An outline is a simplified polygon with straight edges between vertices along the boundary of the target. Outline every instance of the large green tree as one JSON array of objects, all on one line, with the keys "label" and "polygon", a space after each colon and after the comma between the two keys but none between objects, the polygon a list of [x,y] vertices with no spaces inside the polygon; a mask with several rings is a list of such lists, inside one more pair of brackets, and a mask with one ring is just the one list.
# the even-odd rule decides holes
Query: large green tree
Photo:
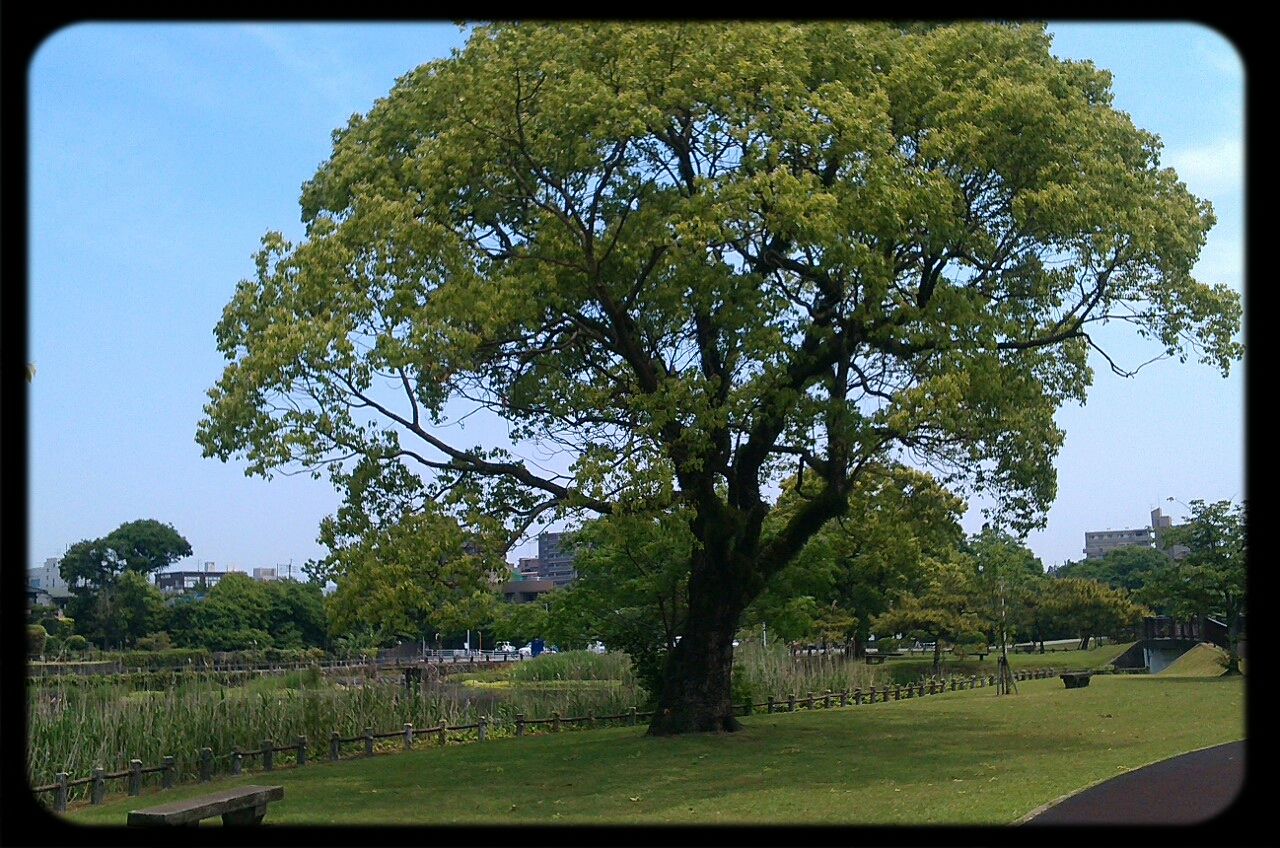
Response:
[{"label": "large green tree", "polygon": [[130,643],[159,625],[164,615],[156,611],[159,591],[147,592],[141,586],[149,584],[146,576],[191,555],[191,545],[173,526],[153,519],[143,519],[124,523],[104,537],[79,542],[71,546],[59,563],[60,573],[69,586],[73,596],[68,603],[68,611],[79,623],[79,630],[90,639],[102,645]]},{"label": "large green tree", "polygon": [[[502,521],[511,536],[541,518],[681,509],[689,518],[688,627],[666,660],[652,734],[737,729],[730,693],[732,641],[744,610],[829,520],[845,512],[855,481],[875,461],[906,456],[992,495],[993,510],[1017,531],[1039,524],[1056,488],[1052,463],[1063,440],[1053,412],[1086,396],[1095,326],[1122,319],[1173,356],[1193,356],[1226,372],[1238,355],[1239,295],[1191,275],[1214,215],[1160,161],[1160,141],[1111,106],[1110,75],[1089,63],[1056,60],[1043,25],[857,23],[811,24],[509,24],[476,27],[465,49],[405,74],[386,97],[335,133],[332,156],[303,187],[304,241],[265,236],[254,277],[239,284],[215,330],[227,366],[211,393],[196,435],[207,457],[245,457],[250,475],[297,467],[329,476],[345,495],[341,533],[428,509]],[[451,425],[475,411],[504,420],[511,438],[561,452],[562,465],[549,471],[501,445],[468,445]],[[766,538],[772,487],[799,462],[826,485]]]}]

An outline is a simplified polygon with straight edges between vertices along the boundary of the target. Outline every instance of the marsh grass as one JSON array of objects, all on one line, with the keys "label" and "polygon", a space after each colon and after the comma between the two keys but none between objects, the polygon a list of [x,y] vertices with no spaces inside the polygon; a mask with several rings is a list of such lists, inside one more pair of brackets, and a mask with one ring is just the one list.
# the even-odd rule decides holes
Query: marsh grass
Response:
[{"label": "marsh grass", "polygon": [[[159,765],[166,755],[174,756],[179,782],[198,778],[200,748],[213,749],[217,774],[229,771],[231,751],[259,751],[265,738],[277,745],[293,744],[298,736],[306,736],[309,758],[327,758],[330,734],[335,731],[347,738],[362,735],[368,726],[376,733],[396,730],[411,722],[415,728],[472,724],[482,715],[490,717],[490,736],[513,735],[518,712],[529,718],[621,714],[646,698],[617,656],[607,661],[617,678],[575,681],[556,676],[568,673],[599,674],[605,663],[569,658],[546,664],[553,668],[503,686],[477,686],[446,677],[407,689],[398,675],[390,674],[377,679],[334,679],[311,669],[252,679],[239,686],[227,685],[215,676],[183,675],[165,689],[134,688],[128,685],[44,685],[28,687],[28,775],[33,786],[52,783],[60,770],[74,778],[88,776],[97,765],[109,772],[125,770],[130,759],[139,758],[145,766]],[[73,799],[88,794],[87,785],[73,789]],[[293,762],[294,753],[276,754],[281,763]],[[147,775],[148,784],[159,783],[159,775]],[[532,669],[541,658],[521,665]]]}]

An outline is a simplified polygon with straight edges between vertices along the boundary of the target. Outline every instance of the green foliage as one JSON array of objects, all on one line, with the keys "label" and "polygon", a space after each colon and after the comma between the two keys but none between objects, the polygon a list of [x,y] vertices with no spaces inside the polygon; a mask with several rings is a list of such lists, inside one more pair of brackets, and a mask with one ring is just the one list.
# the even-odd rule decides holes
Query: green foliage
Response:
[{"label": "green foliage", "polygon": [[1064,564],[1055,573],[1056,578],[1075,577],[1091,580],[1135,592],[1142,590],[1149,581],[1162,579],[1163,574],[1171,567],[1172,561],[1168,555],[1156,549],[1142,546],[1131,546],[1113,549],[1100,559],[1088,559]]},{"label": "green foliage", "polygon": [[175,605],[171,614],[170,631],[175,643],[185,647],[204,647],[216,651],[230,651],[251,649],[319,647],[327,643],[326,609],[319,585],[291,580],[257,581],[244,574],[232,573],[225,576],[212,588],[204,599]]},{"label": "green foliage", "polygon": [[[1064,402],[1085,400],[1094,326],[1122,319],[1170,356],[1193,356],[1225,373],[1241,355],[1239,294],[1192,276],[1214,214],[1160,160],[1161,142],[1111,106],[1110,75],[1090,64],[1055,59],[1043,25],[970,22],[924,27],[884,23],[518,23],[476,27],[466,49],[403,75],[388,95],[335,133],[332,154],[303,188],[304,241],[265,234],[253,278],[239,283],[214,332],[226,362],[195,433],[206,457],[245,459],[247,473],[265,476],[291,468],[331,477],[344,502],[320,533],[353,588],[336,606],[335,617],[406,632],[475,594],[434,575],[440,561],[412,517],[448,513],[500,548],[540,517],[688,512],[689,636],[726,643],[745,609],[831,519],[846,513],[856,481],[904,450],[939,471],[943,483],[989,494],[994,517],[1020,534],[1040,524],[1057,490],[1053,464],[1064,438],[1053,417]],[[511,439],[553,445],[570,458],[564,474],[547,473],[499,447],[458,443],[450,426],[477,409],[504,419]],[[825,486],[766,533],[767,493],[799,464]],[[869,601],[861,615],[846,603],[842,626],[875,610]],[[384,546],[414,554],[401,562],[379,554]]]},{"label": "green foliage", "polygon": [[170,525],[151,519],[124,523],[101,539],[81,541],[71,546],[59,563],[60,574],[74,592],[67,609],[78,622],[82,633],[102,647],[127,645],[148,632],[162,628],[166,620],[161,597],[145,576],[192,554],[190,544]]},{"label": "green foliage", "polygon": [[527,644],[548,631],[548,616],[547,607],[544,602],[532,602],[528,603],[503,603],[495,605],[493,620],[488,626],[497,641],[508,641],[517,647]]},{"label": "green foliage", "polygon": [[1204,615],[1219,615],[1228,627],[1229,645],[1228,670],[1233,673],[1239,670],[1238,643],[1242,618],[1246,605],[1247,513],[1246,504],[1237,505],[1228,500],[1209,503],[1197,499],[1190,503],[1192,513],[1188,522],[1165,532],[1166,544],[1186,546],[1190,551],[1185,558],[1161,573],[1158,579],[1150,581],[1142,593],[1144,600],[1168,610],[1172,615],[1182,618]]},{"label": "green foliage", "polygon": [[977,573],[972,561],[967,555],[958,555],[952,559],[933,563],[928,573],[926,588],[917,595],[902,595],[891,609],[873,619],[872,627],[878,636],[900,634],[907,638],[935,643],[935,666],[939,663],[942,650],[949,644],[979,640],[988,623],[983,613],[988,608],[978,599],[975,584]]},{"label": "green foliage", "polygon": [[995,528],[985,527],[982,532],[968,540],[966,547],[975,565],[976,573],[973,586],[983,624],[983,630],[992,637],[990,641],[999,644],[1001,640],[1016,641],[1024,637],[1042,636],[1043,623],[1036,611],[1046,578],[1041,561],[1018,539]]},{"label": "green foliage", "polygon": [[1139,621],[1151,611],[1131,600],[1127,591],[1108,587],[1096,582],[1079,578],[1066,578],[1045,583],[1041,605],[1049,618],[1070,629],[1080,637],[1082,648],[1087,646],[1089,639],[1098,635],[1112,635],[1124,628]]},{"label": "green foliage", "polygon": [[167,631],[160,631],[141,638],[137,640],[137,649],[144,651],[161,651],[173,649],[172,641]]},{"label": "green foliage", "polygon": [[28,625],[27,630],[27,651],[29,656],[38,656],[43,655],[48,638],[48,634],[44,627],[37,625]]},{"label": "green foliage", "polygon": [[412,639],[429,638],[435,633],[461,630],[491,619],[497,599],[488,581],[496,563],[469,546],[475,540],[450,517],[432,513],[404,515],[399,520],[369,529],[363,537],[335,549],[326,562],[327,573],[339,586],[328,602],[331,633],[340,634],[364,627],[374,628],[380,645],[399,637]]},{"label": "green foliage", "polygon": [[634,680],[630,660],[626,654],[617,652],[598,654],[588,651],[567,651],[554,654],[544,654],[531,660],[521,662],[511,670],[510,679],[516,681],[589,680],[594,681],[607,680],[633,684]]},{"label": "green foliage", "polygon": [[545,637],[561,647],[583,647],[595,640],[603,641],[610,650],[628,654],[640,680],[649,691],[657,691],[665,657],[683,631],[687,618],[687,587],[691,539],[687,514],[674,511],[655,516],[619,514],[586,523],[567,543],[575,558],[577,581],[550,594],[546,601],[549,611]]},{"label": "green foliage", "polygon": [[[853,486],[847,513],[828,522],[809,542],[792,563],[777,575],[744,615],[748,627],[764,623],[784,641],[819,640],[834,642],[868,639],[871,618],[887,611],[897,593],[920,590],[925,582],[925,562],[955,550],[963,536],[958,521],[966,506],[963,500],[948,491],[928,474],[902,465],[888,464],[867,469]],[[794,479],[788,480],[768,525],[781,528],[790,514],[815,494],[817,487],[811,475],[802,495]]]},{"label": "green foliage", "polygon": [[99,590],[106,587],[127,570],[143,575],[157,571],[192,553],[191,545],[171,526],[152,519],[125,522],[102,539],[82,541],[72,546],[60,561],[60,574],[73,590]]},{"label": "green foliage", "polygon": [[67,651],[83,651],[88,647],[88,643],[85,637],[79,634],[73,634],[66,637],[63,642],[63,648]]}]

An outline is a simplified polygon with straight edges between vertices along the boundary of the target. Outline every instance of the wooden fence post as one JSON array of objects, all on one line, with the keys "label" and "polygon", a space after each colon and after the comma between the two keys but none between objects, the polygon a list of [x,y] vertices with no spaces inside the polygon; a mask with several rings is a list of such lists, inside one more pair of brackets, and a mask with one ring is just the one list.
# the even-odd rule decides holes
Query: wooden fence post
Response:
[{"label": "wooden fence post", "polygon": [[915,691],[917,687],[915,683],[909,683],[906,687],[906,699],[913,699],[915,696]]},{"label": "wooden fence post", "polygon": [[297,757],[297,764],[300,768],[307,764],[306,735],[299,735],[296,739]]},{"label": "wooden fence post", "polygon": [[516,726],[516,731],[515,735],[518,737],[523,737],[525,730],[525,714],[516,714],[515,718]]},{"label": "wooden fence post", "polygon": [[831,708],[831,701],[832,693],[829,689],[825,691],[824,700],[824,708]]},{"label": "wooden fence post", "polygon": [[93,779],[91,790],[91,804],[97,805],[102,803],[105,793],[105,780],[103,776],[106,771],[100,766],[94,768],[92,773]]},{"label": "wooden fence post", "polygon": [[372,729],[371,727],[366,727],[364,735],[365,745],[365,756],[369,757],[373,756],[374,740]]},{"label": "wooden fence post", "polygon": [[806,708],[812,710],[814,707],[814,695],[812,691],[808,691],[807,695]]},{"label": "wooden fence post", "polygon": [[478,741],[483,742],[487,740],[487,729],[488,721],[486,716],[480,716],[478,720]]},{"label": "wooden fence post", "polygon": [[775,700],[773,695],[769,695],[767,699],[767,713],[771,715],[774,711]]},{"label": "wooden fence post", "polygon": [[438,745],[442,747],[447,743],[447,722],[442,719],[438,733]]},{"label": "wooden fence post", "polygon": [[631,706],[629,710],[627,722],[628,726],[635,726],[637,719],[637,709],[635,706]]},{"label": "wooden fence post", "polygon": [[201,750],[200,782],[208,782],[212,780],[213,762],[212,749],[204,746]]},{"label": "wooden fence post", "polygon": [[264,770],[269,771],[273,770],[274,766],[274,747],[271,739],[262,739],[262,760]]},{"label": "wooden fence post", "polygon": [[175,770],[176,772],[175,758],[171,754],[163,758],[162,789],[169,789],[173,787],[175,779]]},{"label": "wooden fence post", "polygon": [[894,701],[900,700],[900,692],[901,686],[895,685],[893,692],[893,697]]},{"label": "wooden fence post", "polygon": [[134,758],[129,761],[128,794],[132,796],[140,795],[141,791],[142,777],[142,763],[140,759]]},{"label": "wooden fence post", "polygon": [[57,788],[55,796],[54,807],[55,811],[62,812],[66,811],[68,799],[68,783],[69,775],[65,772],[57,772],[56,777]]},{"label": "wooden fence post", "polygon": [[595,726],[595,717],[593,712],[589,711],[586,720],[588,729],[593,729]]},{"label": "wooden fence post", "polygon": [[796,708],[796,697],[794,693],[788,693],[788,712],[794,712]]},{"label": "wooden fence post", "polygon": [[236,777],[242,773],[242,762],[243,758],[242,754],[239,750],[235,750],[230,754],[231,766],[231,774]]},{"label": "wooden fence post", "polygon": [[854,702],[855,706],[861,705],[863,695],[861,687],[855,687],[854,694]]},{"label": "wooden fence post", "polygon": [[949,681],[950,685],[950,691],[956,691],[956,680],[953,676]]},{"label": "wooden fence post", "polygon": [[841,691],[840,696],[840,707],[848,707],[849,691],[847,688]]},{"label": "wooden fence post", "polygon": [[406,751],[411,750],[413,742],[413,727],[412,723],[404,723],[404,747]]},{"label": "wooden fence post", "polygon": [[330,760],[335,762],[339,759],[340,737],[339,733],[336,731],[332,731],[330,738]]},{"label": "wooden fence post", "polygon": [[558,712],[552,711],[552,728],[553,732],[559,732],[560,728],[560,717]]}]

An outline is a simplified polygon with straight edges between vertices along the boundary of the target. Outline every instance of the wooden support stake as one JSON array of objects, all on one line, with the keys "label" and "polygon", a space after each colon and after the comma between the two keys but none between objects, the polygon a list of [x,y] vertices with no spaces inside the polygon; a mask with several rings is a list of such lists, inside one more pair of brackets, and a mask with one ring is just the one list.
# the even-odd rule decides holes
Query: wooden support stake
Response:
[{"label": "wooden support stake", "polygon": [[298,766],[302,767],[307,764],[306,735],[299,735],[296,739],[296,746],[297,752],[296,757]]},{"label": "wooden support stake", "polygon": [[330,761],[336,762],[339,758],[340,752],[340,734],[336,731],[332,731],[330,738]]},{"label": "wooden support stake", "polygon": [[129,761],[128,794],[132,796],[140,795],[141,791],[142,777],[142,763],[140,759],[134,758]]},{"label": "wooden support stake", "polygon": [[212,749],[208,747],[203,747],[201,753],[200,778],[201,782],[208,782],[212,780],[213,762]]},{"label": "wooden support stake", "polygon": [[264,739],[262,742],[262,759],[264,771],[272,771],[274,768],[274,748],[272,740]]},{"label": "wooden support stake", "polygon": [[413,742],[413,727],[412,723],[404,723],[404,747],[406,751],[411,750]]},{"label": "wooden support stake", "polygon": [[91,793],[91,804],[97,805],[102,803],[105,793],[105,780],[103,776],[106,771],[101,767],[95,767],[92,772],[93,778]]},{"label": "wooden support stake", "polygon": [[60,812],[65,812],[67,808],[68,798],[68,785],[69,775],[65,772],[58,772],[56,775],[57,788],[55,793],[54,810]]},{"label": "wooden support stake", "polygon": [[231,752],[231,774],[236,777],[242,773],[242,767],[243,755],[239,750]]},{"label": "wooden support stake", "polygon": [[365,757],[372,757],[374,749],[374,739],[372,729],[371,727],[366,727],[364,735],[365,747]]},{"label": "wooden support stake", "polygon": [[171,755],[163,757],[164,769],[162,773],[162,789],[170,789],[174,786],[176,769],[175,758]]},{"label": "wooden support stake", "polygon": [[516,731],[515,735],[518,737],[522,737],[525,732],[525,714],[516,714],[515,718],[516,726]]}]

